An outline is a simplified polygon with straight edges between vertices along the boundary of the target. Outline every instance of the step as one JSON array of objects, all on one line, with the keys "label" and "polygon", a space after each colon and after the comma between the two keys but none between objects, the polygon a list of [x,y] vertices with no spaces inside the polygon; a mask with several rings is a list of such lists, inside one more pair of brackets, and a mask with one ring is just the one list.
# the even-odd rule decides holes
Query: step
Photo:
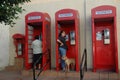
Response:
[{"label": "step", "polygon": [[[59,71],[51,70],[45,70],[47,71],[43,71],[40,75],[41,76],[47,76],[51,77],[62,76],[60,77],[65,76],[70,77],[68,76],[73,77],[71,76],[75,77],[79,77],[79,75],[80,77],[79,72],[72,71],[68,72]],[[33,71],[31,70],[22,70],[21,73],[23,76],[32,76],[33,75]],[[34,71],[36,72],[36,76],[39,72],[39,70]]]},{"label": "step", "polygon": [[[43,71],[40,75],[39,78],[43,78],[44,76],[44,79],[49,78],[55,78],[57,80],[56,78],[58,78],[58,80],[60,79],[63,80],[64,77],[64,80],[69,80],[70,79],[71,80],[75,78],[75,79],[80,80],[80,73],[78,72],[73,71],[67,72],[58,71],[54,70],[45,70],[47,71]],[[120,74],[118,74],[114,72],[96,72],[89,71],[85,72],[83,80],[120,80]],[[22,74],[24,76],[33,76],[33,71],[32,70],[26,71],[28,70],[24,70]],[[39,70],[36,70],[36,76],[39,72]]]},{"label": "step", "polygon": [[4,68],[6,69],[4,70],[11,71],[15,71],[16,70],[15,66],[8,66]]},{"label": "step", "polygon": [[95,72],[87,71],[89,72],[85,72],[84,77],[84,79],[82,80],[120,80],[120,74],[113,72]]}]

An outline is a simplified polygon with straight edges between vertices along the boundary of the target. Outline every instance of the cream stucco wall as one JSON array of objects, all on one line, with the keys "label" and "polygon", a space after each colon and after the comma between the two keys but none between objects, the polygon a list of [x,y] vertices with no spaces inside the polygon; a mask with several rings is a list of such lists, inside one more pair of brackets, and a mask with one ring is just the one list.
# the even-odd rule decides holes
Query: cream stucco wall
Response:
[{"label": "cream stucco wall", "polygon": [[9,62],[9,26],[5,26],[4,24],[0,24],[0,70],[4,69],[5,66],[8,66]]},{"label": "cream stucco wall", "polygon": [[[14,63],[15,52],[13,43],[11,42],[13,42],[11,36],[12,38],[12,35],[16,33],[20,33],[25,34],[25,22],[24,18],[27,13],[35,11],[46,12],[50,15],[51,19],[52,41],[51,39],[52,43],[52,50],[51,54],[52,52],[51,58],[52,56],[52,67],[55,67],[55,36],[54,38],[55,34],[54,35],[55,31],[55,12],[61,9],[65,8],[69,8],[78,10],[80,15],[80,46],[81,46],[80,49],[81,50],[80,52],[81,56],[85,47],[86,46],[88,54],[88,60],[87,58],[88,64],[88,68],[92,68],[92,49],[91,32],[91,9],[98,6],[103,5],[112,5],[116,7],[117,9],[117,30],[117,34],[120,34],[120,30],[119,32],[120,26],[120,15],[119,16],[118,14],[120,14],[120,7],[119,9],[120,5],[120,0],[42,0],[44,1],[36,0],[31,0],[31,2],[29,3],[27,3],[22,7],[26,9],[26,11],[21,14],[20,15],[20,19],[16,21],[16,23],[15,27],[11,28],[10,31],[10,51],[9,51],[11,56],[10,57],[10,64],[13,65]],[[118,53],[120,58],[120,49],[119,51],[120,45],[120,36],[118,36]],[[120,68],[120,61],[119,63],[119,70]],[[120,59],[118,60],[119,62],[120,60]],[[86,40],[86,44],[85,42]]]}]

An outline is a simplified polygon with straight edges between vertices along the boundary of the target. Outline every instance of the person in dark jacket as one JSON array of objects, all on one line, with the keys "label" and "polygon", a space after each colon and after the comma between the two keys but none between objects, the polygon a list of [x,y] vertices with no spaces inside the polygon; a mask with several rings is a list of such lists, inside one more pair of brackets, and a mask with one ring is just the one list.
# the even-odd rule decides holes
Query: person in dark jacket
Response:
[{"label": "person in dark jacket", "polygon": [[66,37],[65,39],[66,35],[65,31],[61,31],[59,34],[59,36],[57,40],[59,48],[59,52],[61,57],[61,68],[62,66],[63,71],[65,71],[65,60],[62,59],[62,58],[66,56],[67,46],[66,41]]}]

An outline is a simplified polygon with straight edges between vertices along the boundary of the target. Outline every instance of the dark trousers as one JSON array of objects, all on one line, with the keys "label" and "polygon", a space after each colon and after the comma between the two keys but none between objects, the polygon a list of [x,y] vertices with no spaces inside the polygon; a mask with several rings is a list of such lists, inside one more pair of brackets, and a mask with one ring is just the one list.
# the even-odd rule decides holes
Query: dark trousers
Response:
[{"label": "dark trousers", "polygon": [[38,53],[40,54],[33,54],[33,65],[37,66],[38,64],[42,64],[42,53]]}]

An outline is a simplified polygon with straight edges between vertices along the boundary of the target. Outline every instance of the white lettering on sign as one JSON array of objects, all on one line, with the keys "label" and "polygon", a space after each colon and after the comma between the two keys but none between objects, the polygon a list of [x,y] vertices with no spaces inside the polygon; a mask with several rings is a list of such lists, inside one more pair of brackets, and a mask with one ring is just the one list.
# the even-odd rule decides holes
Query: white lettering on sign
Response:
[{"label": "white lettering on sign", "polygon": [[62,14],[59,14],[58,17],[72,17],[73,15],[73,13],[66,13]]},{"label": "white lettering on sign", "polygon": [[96,15],[105,14],[112,14],[112,10],[105,10],[101,11],[96,11]]},{"label": "white lettering on sign", "polygon": [[29,15],[28,20],[34,20],[41,19],[41,16],[30,16]]}]

